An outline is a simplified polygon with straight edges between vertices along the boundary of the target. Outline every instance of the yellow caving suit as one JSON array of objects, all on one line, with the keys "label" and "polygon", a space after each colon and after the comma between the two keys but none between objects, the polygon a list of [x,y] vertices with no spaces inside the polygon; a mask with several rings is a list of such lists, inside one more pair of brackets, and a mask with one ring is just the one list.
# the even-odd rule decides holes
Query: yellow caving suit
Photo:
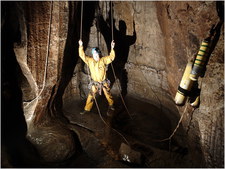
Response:
[{"label": "yellow caving suit", "polygon": [[94,82],[92,86],[91,85],[91,90],[88,95],[88,96],[84,110],[89,111],[90,111],[92,107],[94,102],[94,98],[97,92],[98,92],[98,88],[96,84],[102,84],[103,88],[102,88],[108,102],[109,106],[112,106],[114,102],[112,98],[112,96],[110,92],[110,87],[108,83],[106,81],[106,65],[110,64],[114,59],[115,57],[115,52],[112,48],[109,56],[105,56],[99,59],[99,61],[95,61],[92,57],[87,57],[84,52],[83,47],[84,46],[80,46],[79,49],[79,55],[82,60],[87,64],[90,70],[91,77]]}]

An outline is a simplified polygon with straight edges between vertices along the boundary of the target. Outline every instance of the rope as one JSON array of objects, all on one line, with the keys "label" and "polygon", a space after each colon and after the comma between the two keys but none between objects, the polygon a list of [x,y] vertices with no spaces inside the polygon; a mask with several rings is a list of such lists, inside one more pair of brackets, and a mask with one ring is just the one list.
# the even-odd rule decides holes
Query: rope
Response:
[{"label": "rope", "polygon": [[[94,99],[98,112],[99,115],[101,119],[106,126],[110,128],[118,134],[125,140],[128,145],[130,145],[126,138],[119,132],[115,129],[107,124],[106,122],[103,118],[101,114],[99,106],[95,96],[93,94]],[[89,69],[87,65],[87,67],[89,80],[91,83],[91,79]]]},{"label": "rope", "polygon": [[[185,113],[186,113],[187,107],[187,103],[184,110],[184,111],[181,116],[176,127],[171,135],[167,138],[161,140],[157,139],[151,139],[151,141],[156,142],[163,142],[169,140],[169,148],[170,150],[171,140],[172,136],[173,137],[180,125],[180,123],[181,123]],[[191,113],[192,113],[196,110],[194,108]]]},{"label": "rope", "polygon": [[161,142],[169,140],[171,140],[171,139],[179,127],[182,120],[186,111],[187,107],[188,104],[186,104],[183,114],[182,114],[178,123],[172,134],[167,138],[162,140],[158,140]]},{"label": "rope", "polygon": [[111,0],[111,24],[112,36],[112,40],[114,40],[113,27],[113,7],[112,6],[113,2]]},{"label": "rope", "polygon": [[112,62],[111,65],[113,73],[115,80],[115,82],[119,90],[119,93],[124,106],[130,118],[133,119],[132,116],[131,116],[129,111],[126,105],[122,95],[121,92],[120,86],[119,85],[117,81],[116,82],[116,77],[113,65],[112,66]]},{"label": "rope", "polygon": [[[95,97],[94,95],[94,99],[98,112],[101,119],[107,127],[111,128],[111,129],[122,137],[129,146],[130,146],[129,142],[127,140],[122,134],[112,127],[108,125],[104,119],[103,118],[101,114],[99,106]],[[83,0],[82,0],[81,9],[81,20],[80,35],[80,40],[82,37],[82,27],[83,13]],[[91,78],[88,65],[86,63],[87,69],[89,80],[89,82],[91,82]]]},{"label": "rope", "polygon": [[82,39],[82,32],[83,18],[83,0],[82,0],[81,5],[81,17],[80,30],[80,39]]},{"label": "rope", "polygon": [[187,127],[186,134],[187,136],[188,134],[188,133],[191,127],[191,122],[193,118],[194,111],[197,109],[195,107],[190,114],[190,119]]},{"label": "rope", "polygon": [[103,121],[106,126],[110,128],[122,137],[129,146],[130,146],[130,144],[127,140],[122,134],[112,127],[107,124],[103,118],[100,111],[99,106],[95,97],[94,95],[94,97],[95,103],[100,117],[102,121]]},{"label": "rope", "polygon": [[97,20],[96,18],[97,32],[97,46],[100,46],[100,37],[99,24],[99,12],[100,14],[99,10],[100,12],[100,8],[98,5],[97,14],[97,18],[96,16]]},{"label": "rope", "polygon": [[[132,116],[131,116],[129,111],[126,105],[122,95],[121,92],[121,90],[117,81],[116,82],[116,78],[117,80],[114,68],[112,63],[111,61],[111,65],[113,73],[115,80],[115,82],[119,90],[119,94],[123,103],[124,106],[130,118],[133,119]],[[113,2],[111,0],[111,29],[112,33],[111,31],[112,35],[112,42],[114,39],[114,37],[113,30],[114,32],[113,27],[113,5],[112,7]]]},{"label": "rope", "polygon": [[26,103],[30,103],[25,106],[26,107],[31,103],[37,99],[39,98],[43,91],[45,87],[46,80],[47,74],[47,66],[48,62],[49,50],[50,38],[51,30],[52,14],[53,5],[53,1],[51,1],[50,16],[49,23],[48,38],[48,42],[46,52],[47,50],[45,64],[44,76],[42,88],[38,95],[32,100],[28,102],[23,102]]},{"label": "rope", "polygon": [[[110,128],[118,134],[125,140],[128,145],[130,145],[126,138],[119,132],[115,129],[107,124],[106,122],[103,118],[101,114],[99,106],[95,96],[93,94],[94,99],[98,112],[99,115],[101,119],[106,126]],[[91,83],[91,79],[89,69],[87,65],[87,67],[89,80]]]}]

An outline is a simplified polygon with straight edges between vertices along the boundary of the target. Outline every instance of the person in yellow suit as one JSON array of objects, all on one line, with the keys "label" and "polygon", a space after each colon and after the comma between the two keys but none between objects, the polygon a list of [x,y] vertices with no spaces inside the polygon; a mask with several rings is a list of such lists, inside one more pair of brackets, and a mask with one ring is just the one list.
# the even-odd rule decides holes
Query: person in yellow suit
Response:
[{"label": "person in yellow suit", "polygon": [[113,104],[114,102],[112,96],[110,92],[110,83],[108,79],[106,77],[107,65],[111,63],[115,58],[115,53],[114,48],[115,44],[113,40],[111,43],[111,51],[109,56],[107,56],[101,57],[101,51],[97,48],[93,48],[92,51],[92,57],[86,56],[83,49],[83,44],[82,40],[79,40],[79,55],[82,60],[87,64],[90,70],[91,80],[91,85],[90,83],[91,88],[89,93],[88,96],[85,107],[84,106],[84,111],[80,112],[80,114],[84,114],[91,111],[94,101],[94,96],[95,98],[97,91],[101,96],[101,91],[103,90],[109,105],[109,110],[106,114],[109,115],[108,112],[111,112],[115,110]]}]

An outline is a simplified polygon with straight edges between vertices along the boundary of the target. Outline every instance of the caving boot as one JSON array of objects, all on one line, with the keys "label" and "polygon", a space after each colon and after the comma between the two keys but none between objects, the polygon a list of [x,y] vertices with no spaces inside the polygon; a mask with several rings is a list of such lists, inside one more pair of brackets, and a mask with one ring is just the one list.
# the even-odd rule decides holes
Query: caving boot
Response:
[{"label": "caving boot", "polygon": [[81,111],[80,113],[81,115],[91,112],[89,111],[83,110],[85,111]]},{"label": "caving boot", "polygon": [[115,110],[114,106],[112,105],[108,107],[107,116],[112,116]]}]

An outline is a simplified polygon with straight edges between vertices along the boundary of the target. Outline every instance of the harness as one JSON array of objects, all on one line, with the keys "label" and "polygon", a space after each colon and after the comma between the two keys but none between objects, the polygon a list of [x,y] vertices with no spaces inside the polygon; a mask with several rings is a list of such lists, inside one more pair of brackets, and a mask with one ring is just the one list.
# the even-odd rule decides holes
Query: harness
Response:
[{"label": "harness", "polygon": [[110,80],[106,79],[104,81],[100,82],[98,82],[91,80],[88,86],[88,87],[90,90],[93,85],[97,88],[99,95],[101,95],[102,91],[103,88],[107,88],[103,85],[106,83],[107,83],[109,87],[110,85]]}]

